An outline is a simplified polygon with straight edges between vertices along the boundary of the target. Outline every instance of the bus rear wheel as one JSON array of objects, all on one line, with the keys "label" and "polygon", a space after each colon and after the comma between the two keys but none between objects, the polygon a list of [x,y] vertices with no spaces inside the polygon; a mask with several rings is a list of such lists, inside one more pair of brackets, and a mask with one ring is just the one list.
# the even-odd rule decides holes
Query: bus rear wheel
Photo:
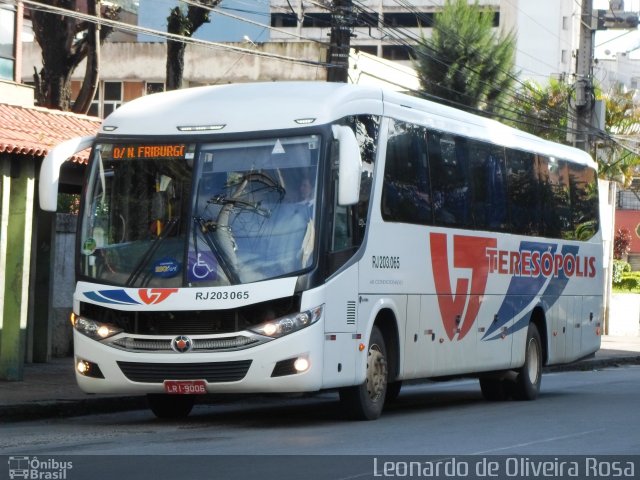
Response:
[{"label": "bus rear wheel", "polygon": [[178,419],[187,417],[193,408],[195,401],[195,397],[192,395],[180,395],[158,394],[147,394],[147,402],[150,409],[158,418],[165,419]]},{"label": "bus rear wheel", "polygon": [[374,326],[371,333],[367,357],[367,370],[365,382],[359,386],[340,388],[340,401],[349,417],[356,420],[373,420],[379,418],[384,406],[388,382],[387,353],[384,339],[379,329]]},{"label": "bus rear wheel", "polygon": [[525,349],[525,362],[523,366],[517,370],[517,376],[513,387],[513,397],[518,400],[534,400],[538,395],[540,389],[543,357],[540,334],[535,324],[531,323],[528,328]]}]

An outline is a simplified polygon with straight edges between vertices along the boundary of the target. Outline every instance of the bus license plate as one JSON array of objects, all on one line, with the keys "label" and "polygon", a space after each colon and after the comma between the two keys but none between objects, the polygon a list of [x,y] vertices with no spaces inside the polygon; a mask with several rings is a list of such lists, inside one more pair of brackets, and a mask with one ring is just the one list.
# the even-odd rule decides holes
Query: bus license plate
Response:
[{"label": "bus license plate", "polygon": [[165,380],[164,383],[164,388],[166,393],[171,394],[207,394],[205,382],[204,380],[173,381],[171,380]]}]

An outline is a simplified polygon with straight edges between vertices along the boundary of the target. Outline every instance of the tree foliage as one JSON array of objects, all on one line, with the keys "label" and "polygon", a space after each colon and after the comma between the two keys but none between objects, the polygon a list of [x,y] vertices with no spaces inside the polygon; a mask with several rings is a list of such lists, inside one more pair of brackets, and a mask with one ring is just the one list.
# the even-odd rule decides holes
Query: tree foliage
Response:
[{"label": "tree foliage", "polygon": [[[627,188],[640,164],[640,157],[630,149],[625,147],[620,139],[637,137],[640,133],[640,108],[635,104],[633,91],[626,92],[622,87],[616,87],[607,94],[597,91],[598,97],[605,102],[605,131],[597,138],[596,147],[591,153],[598,163],[600,178],[616,181]],[[513,109],[522,113],[508,122],[515,127],[549,140],[567,144],[568,117],[574,94],[572,86],[560,80],[552,79],[548,84],[542,85],[532,82],[526,82],[513,101]]]},{"label": "tree foliage", "polygon": [[518,94],[514,98],[512,104],[513,108],[518,114],[513,116],[509,122],[512,126],[549,140],[565,144],[567,140],[567,127],[569,103],[572,93],[571,86],[560,80],[551,78],[547,85],[543,86],[533,81],[525,81]]},{"label": "tree foliage", "polygon": [[[201,6],[189,4],[186,9],[180,6],[174,7],[167,18],[167,32],[173,34],[189,38],[204,24],[210,22],[210,9],[216,7],[223,0],[201,0],[198,2]],[[167,39],[166,81],[166,90],[174,90],[182,87],[184,70],[184,56],[186,48],[186,43],[177,40]]]},{"label": "tree foliage", "polygon": [[489,113],[496,113],[502,110],[516,77],[514,69],[516,44],[513,32],[506,33],[494,31],[494,12],[478,5],[477,1],[471,5],[465,0],[447,0],[442,11],[435,14],[431,38],[427,39],[423,35],[420,43],[416,49],[415,65],[423,92],[435,100],[452,106],[469,110],[483,110]]},{"label": "tree foliage", "polygon": [[632,239],[630,232],[625,228],[619,228],[616,232],[614,238],[614,259],[618,260],[622,260],[630,251],[630,247]]},{"label": "tree foliage", "polygon": [[[37,9],[32,10],[32,21],[35,38],[42,51],[43,69],[34,72],[35,93],[38,104],[50,108],[68,111],[72,110],[78,113],[85,113],[88,109],[97,85],[99,68],[97,46],[111,33],[112,29],[105,27],[98,29],[94,23]],[[87,57],[87,69],[81,90],[82,98],[71,108],[71,75],[78,66]],[[95,15],[102,10],[102,16],[112,19],[117,19],[119,15],[119,7],[105,7],[100,9],[100,0],[86,0],[88,13]],[[43,0],[44,3],[76,12],[78,8],[76,0]]]},{"label": "tree foliage", "polygon": [[619,85],[609,93],[602,96],[606,106],[606,116],[605,123],[607,132],[610,136],[601,141],[596,152],[601,177],[617,181],[624,187],[629,187],[631,183],[636,170],[640,164],[640,156],[634,152],[634,148],[625,148],[623,139],[631,139],[637,149],[637,138],[640,133],[640,108],[635,104],[634,97],[635,91],[626,91]]}]

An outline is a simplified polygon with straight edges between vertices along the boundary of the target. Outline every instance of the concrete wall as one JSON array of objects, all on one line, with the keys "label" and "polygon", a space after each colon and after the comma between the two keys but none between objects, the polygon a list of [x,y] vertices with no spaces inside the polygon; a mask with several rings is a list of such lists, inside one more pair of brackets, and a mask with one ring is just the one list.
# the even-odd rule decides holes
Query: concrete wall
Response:
[{"label": "concrete wall", "polygon": [[615,336],[640,336],[640,295],[636,294],[613,294],[611,304],[608,335]]},{"label": "concrete wall", "polygon": [[[292,80],[326,80],[326,72],[324,68],[313,65],[305,65],[278,59],[252,55],[247,52],[236,51],[225,48],[215,48],[196,45],[187,45],[185,57],[184,80],[190,85],[259,81]],[[138,80],[152,82],[164,82],[166,74],[166,43],[111,43],[107,42],[102,46],[101,55],[100,79],[109,81],[128,80]],[[253,51],[311,61],[323,62],[325,57],[325,47],[317,43],[305,42],[298,43],[284,42],[272,42],[261,44],[242,43],[230,45]],[[36,43],[25,43],[23,49],[23,63],[24,81],[31,81],[34,67],[39,70],[41,66],[41,55],[39,47]],[[83,61],[72,75],[72,80],[83,80],[85,69]]]},{"label": "concrete wall", "polygon": [[56,214],[56,234],[54,238],[52,248],[54,255],[51,273],[51,307],[49,318],[51,326],[51,356],[56,357],[63,357],[72,355],[73,350],[72,341],[72,329],[69,319],[72,310],[73,298],[73,293],[75,286],[75,260],[74,256],[75,246],[75,236],[77,221],[77,216],[68,214]]}]

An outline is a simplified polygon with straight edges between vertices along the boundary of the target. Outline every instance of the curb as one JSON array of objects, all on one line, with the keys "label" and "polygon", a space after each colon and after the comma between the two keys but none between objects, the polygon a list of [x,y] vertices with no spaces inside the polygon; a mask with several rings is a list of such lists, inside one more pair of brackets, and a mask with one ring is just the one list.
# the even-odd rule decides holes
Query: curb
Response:
[{"label": "curb", "polygon": [[[53,400],[37,401],[19,404],[0,406],[0,417],[5,423],[29,420],[39,420],[51,418],[61,418],[148,409],[145,395],[120,397],[116,396],[104,397],[92,397],[87,394],[86,398],[63,400]],[[565,371],[588,371],[606,368],[615,368],[627,365],[640,365],[640,354],[602,358],[588,358],[569,364],[547,367],[543,367],[543,373],[555,373]]]},{"label": "curb", "polygon": [[640,354],[633,354],[633,355],[609,357],[603,358],[587,358],[573,363],[562,365],[557,365],[543,368],[543,372],[547,373],[567,371],[584,371],[615,367],[620,367],[626,365],[640,365]]},{"label": "curb", "polygon": [[81,399],[36,401],[23,404],[0,406],[0,417],[6,423],[28,420],[39,420],[51,418],[61,418],[136,410],[147,409],[146,396],[86,398]]}]

